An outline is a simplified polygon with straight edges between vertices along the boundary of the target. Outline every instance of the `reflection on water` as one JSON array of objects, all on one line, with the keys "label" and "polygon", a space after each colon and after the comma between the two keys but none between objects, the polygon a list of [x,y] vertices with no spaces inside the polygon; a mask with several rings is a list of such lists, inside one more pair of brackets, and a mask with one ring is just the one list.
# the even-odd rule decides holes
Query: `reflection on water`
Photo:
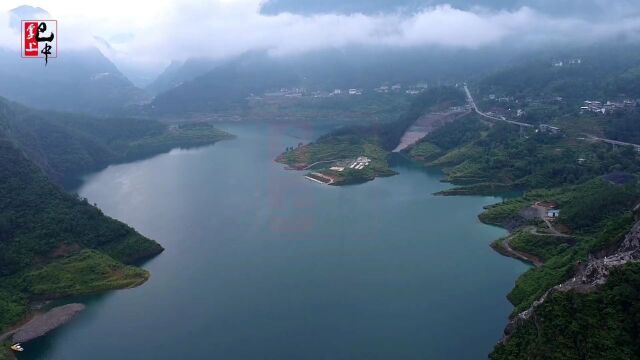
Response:
[{"label": "reflection on water", "polygon": [[448,188],[437,171],[426,171],[399,157],[392,160],[400,175],[355,186],[335,188],[306,181],[300,172],[286,171],[272,160],[285,148],[318,136],[309,128],[292,136],[292,129],[283,127],[234,126],[228,129],[239,138],[202,149],[174,152],[131,164],[113,166],[86,178],[79,192],[107,214],[129,224],[164,245],[167,251],[144,265],[152,274],[150,281],[141,287],[80,299],[89,306],[76,320],[45,338],[29,344],[20,359],[371,359],[476,359],[485,357],[500,337],[511,307],[504,297],[526,265],[495,254],[487,245],[506,232],[480,223],[476,218],[482,207],[500,200],[492,197],[436,197],[431,194]]}]

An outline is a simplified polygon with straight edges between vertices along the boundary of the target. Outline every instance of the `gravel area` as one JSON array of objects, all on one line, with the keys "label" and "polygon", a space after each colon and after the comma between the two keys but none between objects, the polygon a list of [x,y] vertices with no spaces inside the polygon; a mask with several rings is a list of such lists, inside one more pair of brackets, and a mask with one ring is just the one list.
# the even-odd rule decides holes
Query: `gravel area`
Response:
[{"label": "gravel area", "polygon": [[28,322],[16,330],[13,335],[12,341],[15,343],[24,343],[42,336],[72,320],[77,314],[85,309],[85,306],[81,304],[69,304],[60,307],[56,307],[43,314],[36,315]]}]

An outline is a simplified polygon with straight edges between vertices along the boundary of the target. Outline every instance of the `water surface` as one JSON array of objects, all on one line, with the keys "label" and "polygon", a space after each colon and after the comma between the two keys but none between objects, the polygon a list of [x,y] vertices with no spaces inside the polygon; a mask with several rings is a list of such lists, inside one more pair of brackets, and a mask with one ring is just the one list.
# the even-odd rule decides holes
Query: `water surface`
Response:
[{"label": "water surface", "polygon": [[135,289],[117,291],[82,299],[89,307],[76,320],[46,337],[29,344],[20,359],[84,360],[156,359],[482,359],[499,339],[511,308],[505,296],[526,266],[495,254],[488,245],[506,232],[480,223],[476,218],[482,207],[500,200],[492,197],[434,197],[432,193],[449,187],[439,181],[441,176],[404,163],[395,168],[401,175],[350,187],[328,187],[306,180],[300,173],[287,171],[271,160],[286,147],[311,138],[317,134],[278,127],[229,126],[238,139],[195,150],[178,150],[148,160],[110,167],[88,177],[78,192],[111,216],[130,224],[143,234],[159,241],[167,251],[144,265],[153,275],[147,284]]}]

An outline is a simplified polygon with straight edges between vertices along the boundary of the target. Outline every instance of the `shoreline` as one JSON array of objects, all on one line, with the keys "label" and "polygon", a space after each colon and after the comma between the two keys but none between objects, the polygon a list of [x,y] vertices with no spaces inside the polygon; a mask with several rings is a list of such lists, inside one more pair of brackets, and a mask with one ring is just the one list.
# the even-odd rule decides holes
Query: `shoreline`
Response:
[{"label": "shoreline", "polygon": [[[10,335],[5,337],[5,339],[16,333],[23,327],[27,324],[37,316],[37,311],[30,311],[25,319],[23,319],[22,325],[16,325],[16,329],[12,330]],[[45,334],[64,325],[70,321],[74,318],[72,317],[63,322],[55,326],[55,327],[40,335],[38,337],[47,335]],[[506,255],[502,253],[497,249],[492,246],[496,252],[504,256],[508,256],[513,258],[517,260],[523,261],[523,259],[517,257]],[[506,229],[511,235],[511,230],[499,225],[493,224],[488,223],[481,220],[482,224],[496,226]],[[470,196],[477,196],[477,194],[452,194],[451,196]],[[144,281],[130,286],[126,288],[136,287],[144,283]],[[413,163],[420,164],[409,157],[408,159]],[[312,179],[308,179],[313,181],[320,182],[318,180]],[[0,351],[0,359],[2,358],[2,354]],[[116,289],[112,289],[107,291],[118,290]],[[0,343],[2,343],[2,339],[0,339]],[[435,194],[438,195],[443,195],[441,194]],[[29,339],[29,341],[34,339]],[[440,167],[436,167],[440,169]],[[12,359],[12,357],[9,358]]]},{"label": "shoreline", "polygon": [[35,309],[29,312],[23,320],[8,331],[0,335],[0,344],[3,348],[0,351],[0,358],[12,359],[16,359],[14,352],[8,346],[18,343],[24,344],[44,336],[72,321],[78,315],[85,310],[86,305],[77,303],[72,303],[55,307],[43,312]]},{"label": "shoreline", "polygon": [[[46,324],[51,324],[46,315],[55,310],[62,311],[62,313],[53,312],[54,317],[53,320],[56,324],[43,333],[35,337],[26,339],[20,338],[18,342],[27,342],[39,337],[45,336],[50,332],[64,325],[73,319],[75,315],[84,309],[84,304],[68,304],[52,308],[44,313],[38,308],[34,306],[34,302],[29,301],[29,308],[20,320],[4,329],[6,331],[0,334],[0,360],[11,360],[16,359],[14,352],[4,345],[10,343],[6,340],[13,340],[14,335],[29,326],[33,326],[32,321],[40,321],[35,325],[40,325],[46,328]],[[221,141],[237,139],[237,136],[226,132],[223,137],[214,141],[203,144],[180,146],[176,146],[168,150],[158,152],[142,158],[117,160],[104,165],[97,169],[91,169],[85,172],[77,174],[70,174],[68,180],[63,180],[62,184],[58,184],[55,179],[49,179],[52,183],[56,184],[66,193],[73,193],[74,189],[84,176],[103,170],[110,166],[136,162],[145,160],[160,155],[168,153],[175,149],[185,149],[202,148],[212,146]],[[76,295],[84,295],[135,288],[145,284],[149,277],[149,273],[146,278],[141,279],[126,286],[79,294],[75,294],[60,297],[54,294],[39,300],[47,301],[54,299],[59,299],[63,301],[66,298],[71,298]],[[163,252],[164,248],[160,247],[159,251],[143,254],[131,261],[132,266],[139,267],[139,265],[135,265],[155,257]],[[70,309],[76,309],[71,316],[67,320],[66,315]],[[63,315],[64,321],[57,321],[58,315]]]},{"label": "shoreline", "polygon": [[524,262],[535,267],[539,267],[545,264],[544,262],[538,258],[530,254],[523,252],[515,250],[511,248],[508,242],[509,238],[511,237],[512,233],[510,232],[508,236],[504,238],[498,239],[490,244],[490,247],[500,255]]}]

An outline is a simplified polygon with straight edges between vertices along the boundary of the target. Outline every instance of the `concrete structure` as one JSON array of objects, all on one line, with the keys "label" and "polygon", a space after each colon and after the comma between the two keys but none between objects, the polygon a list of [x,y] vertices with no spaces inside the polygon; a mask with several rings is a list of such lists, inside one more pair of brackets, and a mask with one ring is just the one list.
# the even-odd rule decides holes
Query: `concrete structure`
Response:
[{"label": "concrete structure", "polygon": [[560,128],[545,124],[541,124],[539,127],[539,131],[542,133],[547,133],[556,134],[560,132]]}]

